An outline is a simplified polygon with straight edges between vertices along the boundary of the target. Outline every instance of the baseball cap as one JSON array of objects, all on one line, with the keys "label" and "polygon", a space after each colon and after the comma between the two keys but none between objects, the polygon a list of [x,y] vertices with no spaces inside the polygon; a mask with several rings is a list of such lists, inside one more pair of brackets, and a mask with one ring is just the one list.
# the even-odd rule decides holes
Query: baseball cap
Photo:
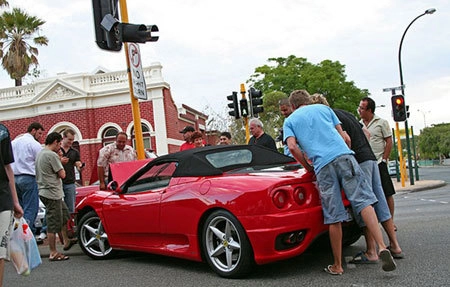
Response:
[{"label": "baseball cap", "polygon": [[196,130],[191,126],[187,126],[182,130],[181,129],[180,133],[184,133],[183,134],[187,132],[193,132]]}]

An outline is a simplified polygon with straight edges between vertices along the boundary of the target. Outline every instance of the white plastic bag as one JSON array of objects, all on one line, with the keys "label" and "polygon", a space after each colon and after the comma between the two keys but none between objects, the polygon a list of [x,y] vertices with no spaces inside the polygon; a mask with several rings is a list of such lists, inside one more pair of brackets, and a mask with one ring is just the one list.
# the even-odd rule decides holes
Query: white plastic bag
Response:
[{"label": "white plastic bag", "polygon": [[19,219],[15,218],[13,225],[13,229],[10,240],[10,257],[11,261],[16,269],[18,274],[25,275],[25,276],[30,274],[31,270],[39,266],[42,262],[37,244],[35,239],[25,219],[23,217]]}]

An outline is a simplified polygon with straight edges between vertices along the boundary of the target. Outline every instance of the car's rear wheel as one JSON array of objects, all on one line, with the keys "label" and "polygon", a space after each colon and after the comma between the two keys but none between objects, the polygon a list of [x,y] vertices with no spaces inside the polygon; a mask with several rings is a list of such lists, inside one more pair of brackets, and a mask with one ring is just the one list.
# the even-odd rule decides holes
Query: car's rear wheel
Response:
[{"label": "car's rear wheel", "polygon": [[254,265],[253,251],[246,234],[242,226],[236,218],[231,213],[221,210],[213,212],[206,220],[202,232],[202,249],[205,259],[213,270],[222,277],[231,278],[238,278],[247,275]]},{"label": "car's rear wheel", "polygon": [[106,259],[111,257],[114,255],[114,251],[109,244],[108,238],[107,234],[104,229],[100,218],[94,211],[90,211],[84,215],[81,219],[77,228],[78,230],[78,241],[80,246],[84,253],[94,259]]}]

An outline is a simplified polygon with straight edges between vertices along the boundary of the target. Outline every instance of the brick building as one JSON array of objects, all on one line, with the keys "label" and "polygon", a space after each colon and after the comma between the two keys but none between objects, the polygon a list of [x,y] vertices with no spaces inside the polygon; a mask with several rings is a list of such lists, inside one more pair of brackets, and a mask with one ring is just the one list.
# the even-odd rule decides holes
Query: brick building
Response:
[{"label": "brick building", "polygon": [[[123,131],[130,135],[134,142],[134,125],[129,90],[128,77],[126,71],[107,72],[103,69],[97,69],[93,74],[60,74],[54,78],[40,79],[29,85],[10,88],[0,89],[0,119],[9,129],[13,138],[24,133],[31,122],[37,121],[43,125],[47,134],[54,131],[61,132],[68,127],[76,131],[75,139],[78,143],[82,161],[86,162],[86,168],[83,172],[83,184],[89,181],[91,173],[96,167],[96,159],[98,151],[102,146],[113,141],[118,131]],[[147,90],[148,100],[139,100],[141,123],[145,148],[154,150],[158,155],[162,155],[178,151],[180,146],[183,142],[183,136],[178,132],[188,124],[205,133],[208,116],[183,104],[180,108],[175,105],[171,93],[169,84],[165,82],[162,76],[162,67],[160,63],[152,63],[151,66],[143,69]],[[207,137],[211,144],[215,144],[216,138]]]}]

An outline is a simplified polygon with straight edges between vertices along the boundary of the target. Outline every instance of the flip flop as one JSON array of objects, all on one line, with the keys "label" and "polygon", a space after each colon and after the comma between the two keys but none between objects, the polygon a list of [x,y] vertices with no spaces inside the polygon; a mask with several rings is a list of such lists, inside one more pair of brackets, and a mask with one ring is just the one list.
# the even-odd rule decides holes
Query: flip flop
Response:
[{"label": "flip flop", "polygon": [[387,272],[390,271],[392,271],[396,269],[396,264],[389,250],[387,249],[383,249],[385,250],[380,251],[379,256],[382,262],[382,269]]},{"label": "flip flop", "polygon": [[325,269],[324,267],[324,271],[329,274],[332,275],[341,275],[344,273],[342,272],[338,272],[334,271],[331,269],[332,265],[328,265]]},{"label": "flip flop", "polygon": [[361,251],[355,255],[351,261],[349,261],[349,263],[356,264],[375,264],[379,263],[379,260],[369,260],[364,251]]},{"label": "flip flop", "polygon": [[55,261],[55,262],[68,260],[69,258],[70,257],[63,254],[59,253],[58,253],[52,257],[49,257],[49,261]]},{"label": "flip flop", "polygon": [[389,247],[388,245],[387,249],[391,252],[391,254],[394,259],[404,259],[405,257],[405,256],[403,252],[397,253],[392,252],[390,245]]}]

